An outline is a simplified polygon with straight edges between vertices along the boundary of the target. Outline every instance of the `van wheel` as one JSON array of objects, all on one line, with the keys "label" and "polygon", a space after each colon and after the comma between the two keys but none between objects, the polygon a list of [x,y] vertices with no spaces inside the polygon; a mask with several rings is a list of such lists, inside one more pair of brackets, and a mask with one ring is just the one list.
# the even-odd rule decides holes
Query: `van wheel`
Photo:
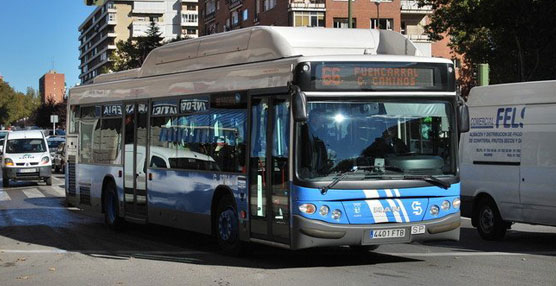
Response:
[{"label": "van wheel", "polygon": [[501,216],[496,205],[492,200],[488,199],[484,199],[479,202],[478,207],[478,212],[476,213],[477,229],[481,237],[486,240],[501,240],[505,235],[506,231],[508,227],[508,223],[502,220]]},{"label": "van wheel", "polygon": [[240,255],[242,251],[241,242],[239,238],[239,221],[236,209],[231,198],[225,197],[218,202],[216,221],[215,219],[216,227],[216,234],[218,243],[223,252],[228,255],[236,256]]},{"label": "van wheel", "polygon": [[116,193],[116,188],[113,182],[108,182],[105,187],[103,199],[103,208],[105,219],[105,224],[111,229],[115,230],[119,230],[123,228],[125,222],[119,215],[118,199]]},{"label": "van wheel", "polygon": [[51,176],[49,177],[45,180],[47,186],[51,186],[52,184],[52,177]]},{"label": "van wheel", "polygon": [[3,175],[3,187],[5,188],[9,187],[9,179],[4,173]]}]

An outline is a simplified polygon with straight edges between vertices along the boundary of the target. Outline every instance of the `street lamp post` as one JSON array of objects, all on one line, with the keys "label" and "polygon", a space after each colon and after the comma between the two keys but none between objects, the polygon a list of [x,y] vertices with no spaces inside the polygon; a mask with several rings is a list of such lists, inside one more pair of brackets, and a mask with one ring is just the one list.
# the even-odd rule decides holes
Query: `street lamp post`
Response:
[{"label": "street lamp post", "polygon": [[374,2],[377,8],[377,19],[376,26],[377,24],[376,28],[379,29],[380,29],[380,11],[379,7],[382,1],[383,0],[375,0],[372,2]]},{"label": "street lamp post", "polygon": [[348,28],[352,29],[352,15],[351,4],[351,0],[348,0]]}]

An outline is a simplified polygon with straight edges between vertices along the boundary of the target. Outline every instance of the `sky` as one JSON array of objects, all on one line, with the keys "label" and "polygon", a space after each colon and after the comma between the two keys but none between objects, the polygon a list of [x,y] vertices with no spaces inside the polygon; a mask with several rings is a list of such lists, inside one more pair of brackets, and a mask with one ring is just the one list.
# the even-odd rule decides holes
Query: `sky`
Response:
[{"label": "sky", "polygon": [[65,74],[66,83],[69,88],[80,82],[78,77],[79,73],[79,36],[78,27],[96,7],[84,5],[84,0],[0,0],[0,54],[0,75],[17,91],[26,92],[28,86],[38,90],[39,80],[45,73],[52,69]]}]

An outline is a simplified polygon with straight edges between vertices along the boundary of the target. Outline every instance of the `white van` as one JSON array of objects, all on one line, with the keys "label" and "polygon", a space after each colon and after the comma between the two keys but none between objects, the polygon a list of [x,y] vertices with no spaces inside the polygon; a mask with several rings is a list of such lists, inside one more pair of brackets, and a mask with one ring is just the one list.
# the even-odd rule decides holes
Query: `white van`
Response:
[{"label": "white van", "polygon": [[470,114],[470,132],[463,134],[460,140],[461,163],[460,168],[461,180],[462,216],[472,218],[472,223],[484,239],[491,240],[502,239],[512,222],[520,222],[556,226],[556,81],[534,82],[506,84],[472,88],[468,103]]},{"label": "white van", "polygon": [[51,169],[52,164],[47,143],[43,133],[37,130],[31,130],[27,131],[18,131],[10,132],[5,136],[3,146],[1,150],[1,158],[3,181],[3,186],[8,188],[10,180],[36,180],[45,181],[47,185],[52,185]]}]

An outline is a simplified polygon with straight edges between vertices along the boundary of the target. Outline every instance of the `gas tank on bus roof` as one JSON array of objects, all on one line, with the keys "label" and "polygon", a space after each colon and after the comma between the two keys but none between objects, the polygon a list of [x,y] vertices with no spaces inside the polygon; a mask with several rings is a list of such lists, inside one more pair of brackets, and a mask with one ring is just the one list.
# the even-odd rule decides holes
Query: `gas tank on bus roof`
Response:
[{"label": "gas tank on bus roof", "polygon": [[257,26],[202,37],[168,44],[153,50],[148,56],[142,66],[138,71],[129,72],[125,71],[102,76],[95,79],[95,83],[107,82],[129,78],[137,78],[226,66],[273,60],[290,57],[328,55],[404,55],[417,56],[421,55],[413,43],[399,33],[385,30],[357,29],[339,29],[325,28]]}]

